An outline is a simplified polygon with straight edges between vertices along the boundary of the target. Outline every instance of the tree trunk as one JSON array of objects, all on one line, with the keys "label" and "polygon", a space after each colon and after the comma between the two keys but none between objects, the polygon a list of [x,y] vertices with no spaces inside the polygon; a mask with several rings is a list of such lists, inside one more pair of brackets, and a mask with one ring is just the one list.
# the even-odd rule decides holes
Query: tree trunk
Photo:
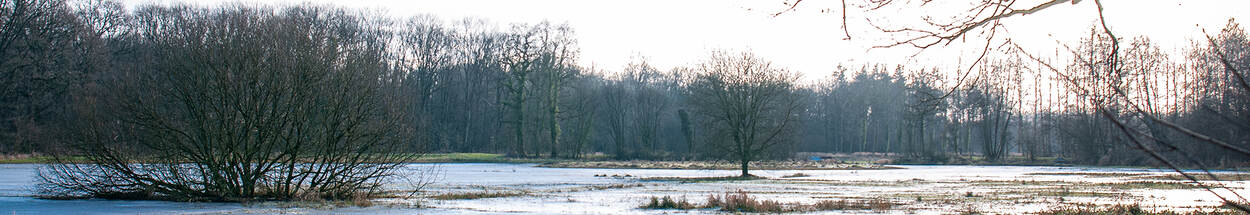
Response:
[{"label": "tree trunk", "polygon": [[694,150],[693,132],[690,121],[689,116],[686,110],[682,109],[678,111],[680,120],[682,132],[688,147],[687,156],[688,159],[693,159],[695,151]]},{"label": "tree trunk", "polygon": [[748,171],[749,165],[749,159],[744,157],[744,158],[741,159],[741,176],[739,177],[749,177],[750,175]]},{"label": "tree trunk", "polygon": [[547,92],[548,100],[548,112],[549,118],[548,125],[550,140],[550,152],[549,157],[554,158],[559,157],[559,153],[561,130],[558,116],[560,111],[559,108],[559,89],[561,86],[561,82],[558,71],[551,71],[549,81],[551,82],[548,86]]},{"label": "tree trunk", "polygon": [[524,97],[523,93],[518,93],[515,99],[517,104],[513,109],[513,113],[515,117],[516,122],[514,128],[515,141],[514,150],[514,154],[521,157],[526,157],[528,156],[525,149],[524,139],[524,126],[525,120],[524,116],[523,97]]}]

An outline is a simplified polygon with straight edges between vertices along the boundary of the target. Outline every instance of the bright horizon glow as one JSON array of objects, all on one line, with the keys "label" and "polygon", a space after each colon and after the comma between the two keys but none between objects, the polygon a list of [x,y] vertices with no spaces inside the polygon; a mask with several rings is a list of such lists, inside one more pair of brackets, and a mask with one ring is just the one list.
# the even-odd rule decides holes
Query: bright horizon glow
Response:
[{"label": "bright horizon glow", "polygon": [[[555,23],[568,23],[574,30],[581,50],[580,65],[608,71],[620,71],[633,60],[642,57],[662,71],[696,64],[713,50],[748,50],[780,67],[801,73],[805,80],[824,79],[839,65],[856,67],[863,65],[906,65],[913,69],[938,68],[947,71],[966,68],[979,52],[982,45],[976,38],[967,38],[968,43],[958,43],[917,53],[917,49],[904,47],[875,50],[870,47],[889,43],[888,34],[876,31],[864,20],[872,19],[879,24],[910,23],[920,18],[915,15],[900,16],[883,10],[865,14],[853,4],[849,6],[848,23],[852,40],[843,40],[840,12],[821,12],[821,9],[840,9],[840,1],[804,1],[797,10],[775,17],[771,15],[786,8],[782,1],[712,0],[669,1],[665,0],[603,1],[565,0],[522,1],[514,0],[367,0],[345,1],[319,0],[173,0],[169,1],[125,0],[129,8],[144,3],[167,4],[177,2],[206,6],[228,2],[256,3],[274,5],[290,5],[304,3],[323,4],[378,11],[399,18],[429,14],[447,22],[473,17],[483,19],[503,29],[510,23],[534,23],[545,20]],[[1250,9],[1250,1],[1220,0],[1204,1],[1143,0],[1139,1],[1105,1],[1107,23],[1118,36],[1129,39],[1145,34],[1164,51],[1172,54],[1174,60],[1183,60],[1183,51],[1196,39],[1201,39],[1203,30],[1216,35],[1226,24],[1228,19],[1250,20],[1243,10]],[[1032,15],[1010,18],[1009,23],[1010,37],[1035,54],[1053,53],[1061,47],[1056,43],[1073,44],[1086,36],[1096,20],[1094,1],[1083,1],[1078,4],[1061,4]]]}]

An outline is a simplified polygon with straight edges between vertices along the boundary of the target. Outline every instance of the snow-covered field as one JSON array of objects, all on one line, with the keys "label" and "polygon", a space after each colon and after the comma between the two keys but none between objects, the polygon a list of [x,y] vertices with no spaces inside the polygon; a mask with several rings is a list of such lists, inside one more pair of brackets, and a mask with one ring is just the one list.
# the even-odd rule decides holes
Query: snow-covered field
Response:
[{"label": "snow-covered field", "polygon": [[[733,176],[739,172],[731,170],[604,169],[543,168],[528,164],[413,164],[408,167],[411,172],[436,173],[436,182],[425,187],[419,197],[451,193],[519,193],[509,197],[453,200],[416,199],[379,199],[370,207],[336,207],[299,204],[265,203],[245,205],[234,203],[188,203],[151,201],[59,200],[44,200],[32,198],[37,165],[27,164],[0,165],[0,214],[264,214],[283,213],[306,214],[487,214],[510,213],[535,214],[620,214],[719,213],[714,208],[686,211],[637,209],[652,196],[670,196],[701,204],[709,195],[741,190],[758,198],[798,203],[812,203],[822,200],[849,200],[885,199],[896,205],[888,210],[819,211],[814,213],[832,213],[948,214],[966,211],[1024,213],[1082,203],[1107,204],[1139,204],[1146,209],[1205,210],[1220,205],[1220,201],[1208,191],[1161,177],[1174,173],[1162,170],[1119,168],[990,166],[904,166],[900,169],[866,170],[758,170],[751,173],[769,179],[738,181],[692,181],[644,180],[655,177],[692,177]],[[1224,184],[1242,194],[1250,179],[1239,173]],[[407,189],[415,182],[398,180],[394,189]],[[782,178],[800,172],[809,176]]]}]

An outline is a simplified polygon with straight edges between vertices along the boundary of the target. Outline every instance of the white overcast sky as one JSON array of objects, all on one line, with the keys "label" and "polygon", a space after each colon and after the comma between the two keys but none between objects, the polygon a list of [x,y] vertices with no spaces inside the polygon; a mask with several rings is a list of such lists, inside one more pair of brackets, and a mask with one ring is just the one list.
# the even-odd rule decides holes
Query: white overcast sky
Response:
[{"label": "white overcast sky", "polygon": [[[852,40],[843,40],[838,0],[809,0],[802,2],[798,10],[774,18],[771,14],[786,8],[782,0],[634,0],[609,1],[589,0],[365,0],[340,1],[318,0],[126,0],[126,4],[183,2],[200,5],[212,5],[224,2],[238,2],[285,5],[309,2],[380,11],[398,17],[429,14],[448,21],[470,17],[482,18],[502,26],[519,22],[530,23],[546,20],[557,23],[567,22],[575,30],[582,53],[581,64],[611,71],[620,70],[636,56],[646,57],[650,63],[662,70],[696,63],[714,49],[749,50],[779,66],[803,73],[806,79],[825,77],[838,65],[891,64],[918,64],[946,68],[966,64],[981,47],[976,43],[954,44],[947,48],[928,50],[916,55],[916,50],[906,48],[868,49],[889,42],[888,35],[876,31],[863,20],[870,19],[883,24],[916,22],[921,16],[908,15],[916,11],[879,11],[864,13],[854,4],[863,0],[848,0],[849,24]],[[1108,23],[1121,38],[1147,35],[1165,51],[1181,51],[1191,43],[1191,39],[1201,38],[1203,29],[1214,34],[1224,27],[1228,19],[1249,20],[1250,0],[1105,0],[1104,5]],[[1062,4],[1042,12],[1013,19],[1009,28],[1011,36],[1031,50],[1054,53],[1056,41],[1072,43],[1087,35],[1095,20],[1096,10],[1093,0],[1086,0],[1076,4]],[[826,8],[835,9],[832,13],[821,13]]]}]

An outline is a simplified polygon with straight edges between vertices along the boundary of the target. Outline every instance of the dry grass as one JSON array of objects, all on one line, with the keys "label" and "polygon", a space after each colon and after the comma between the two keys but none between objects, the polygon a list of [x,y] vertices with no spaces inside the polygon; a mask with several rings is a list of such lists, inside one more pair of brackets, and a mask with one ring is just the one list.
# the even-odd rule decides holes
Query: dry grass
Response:
[{"label": "dry grass", "polygon": [[648,177],[638,179],[644,181],[670,181],[691,183],[692,182],[706,182],[729,181],[749,180],[766,179],[762,177],[751,175],[745,177],[739,176],[733,176],[711,177]]},{"label": "dry grass", "polygon": [[790,178],[805,177],[812,176],[810,175],[806,174],[799,172],[801,173],[796,173],[788,175],[782,176],[782,178]]},{"label": "dry grass", "polygon": [[884,199],[877,198],[877,199],[855,201],[843,199],[838,201],[830,200],[823,200],[811,205],[811,211],[834,210],[887,210],[896,205],[894,203]]},{"label": "dry grass", "polygon": [[628,188],[643,187],[646,185],[638,183],[634,183],[632,184],[621,184],[599,185],[595,185],[586,187],[585,191],[592,190],[596,190],[617,189],[623,189]]},{"label": "dry grass", "polygon": [[473,199],[494,198],[507,197],[524,196],[529,194],[525,192],[490,192],[485,191],[481,192],[469,192],[447,193],[432,196],[429,198],[440,200],[468,200]]},{"label": "dry grass", "polygon": [[[1215,180],[1227,181],[1228,180],[1250,180],[1250,174],[1246,173],[1214,173],[1215,177],[1205,174],[1188,174],[1198,180],[1208,181]],[[1165,174],[1167,175],[1162,175],[1144,176],[1139,178],[1145,179],[1162,180],[1167,180],[1188,181],[1189,179],[1182,176],[1178,174]]]},{"label": "dry grass", "polygon": [[1108,186],[1112,188],[1119,189],[1195,189],[1202,188],[1197,185],[1184,182],[1168,182],[1146,181],[1128,181],[1126,182],[1104,183],[1097,184],[1094,186]]},{"label": "dry grass", "polygon": [[[740,168],[740,163],[727,161],[653,161],[634,160],[630,161],[574,161],[550,162],[538,166],[542,167],[563,168],[598,168],[621,169],[704,169],[737,170]],[[749,168],[753,170],[861,170],[884,169],[895,169],[899,167],[884,166],[878,164],[866,163],[847,163],[825,162],[801,161],[754,161],[749,163]]]},{"label": "dry grass", "polygon": [[758,200],[744,191],[740,191],[727,193],[719,196],[714,194],[708,196],[708,207],[720,207],[721,211],[744,212],[771,213],[793,212],[793,208],[789,208],[785,207],[779,202],[771,200]]},{"label": "dry grass", "polygon": [[1146,174],[1144,173],[1136,173],[1114,172],[1043,172],[1039,173],[1026,173],[1025,175],[1051,176],[1078,176],[1101,177],[1124,177],[1141,176]]},{"label": "dry grass", "polygon": [[685,198],[676,200],[669,196],[659,197],[651,197],[649,201],[643,204],[640,208],[649,209],[685,209],[708,208],[718,208],[722,211],[730,212],[761,213],[774,213],[805,212],[831,210],[888,210],[896,204],[885,199],[876,199],[856,201],[850,200],[823,200],[812,204],[790,203],[764,199],[759,199],[742,190],[719,195],[711,193],[707,198],[706,203],[702,205],[690,204]]},{"label": "dry grass", "polygon": [[1081,182],[1051,181],[1021,180],[974,180],[976,181],[960,182],[980,186],[1066,186],[1076,188],[1103,189],[1197,189],[1201,187],[1191,183],[1180,181],[1152,181],[1130,180],[1115,182],[1103,183]]},{"label": "dry grass", "polygon": [[1200,210],[1187,212],[1179,212],[1167,210],[1155,211],[1142,209],[1139,205],[1122,205],[1100,206],[1085,204],[1071,206],[1044,211],[1036,213],[1040,215],[1092,215],[1115,214],[1150,215],[1215,215],[1238,214],[1246,214],[1246,213],[1223,209],[1213,209],[1210,211],[1204,211]]},{"label": "dry grass", "polygon": [[694,204],[690,203],[687,199],[684,198],[677,200],[669,196],[665,196],[661,198],[654,197],[651,197],[649,202],[639,207],[645,209],[692,209],[699,208]]}]

